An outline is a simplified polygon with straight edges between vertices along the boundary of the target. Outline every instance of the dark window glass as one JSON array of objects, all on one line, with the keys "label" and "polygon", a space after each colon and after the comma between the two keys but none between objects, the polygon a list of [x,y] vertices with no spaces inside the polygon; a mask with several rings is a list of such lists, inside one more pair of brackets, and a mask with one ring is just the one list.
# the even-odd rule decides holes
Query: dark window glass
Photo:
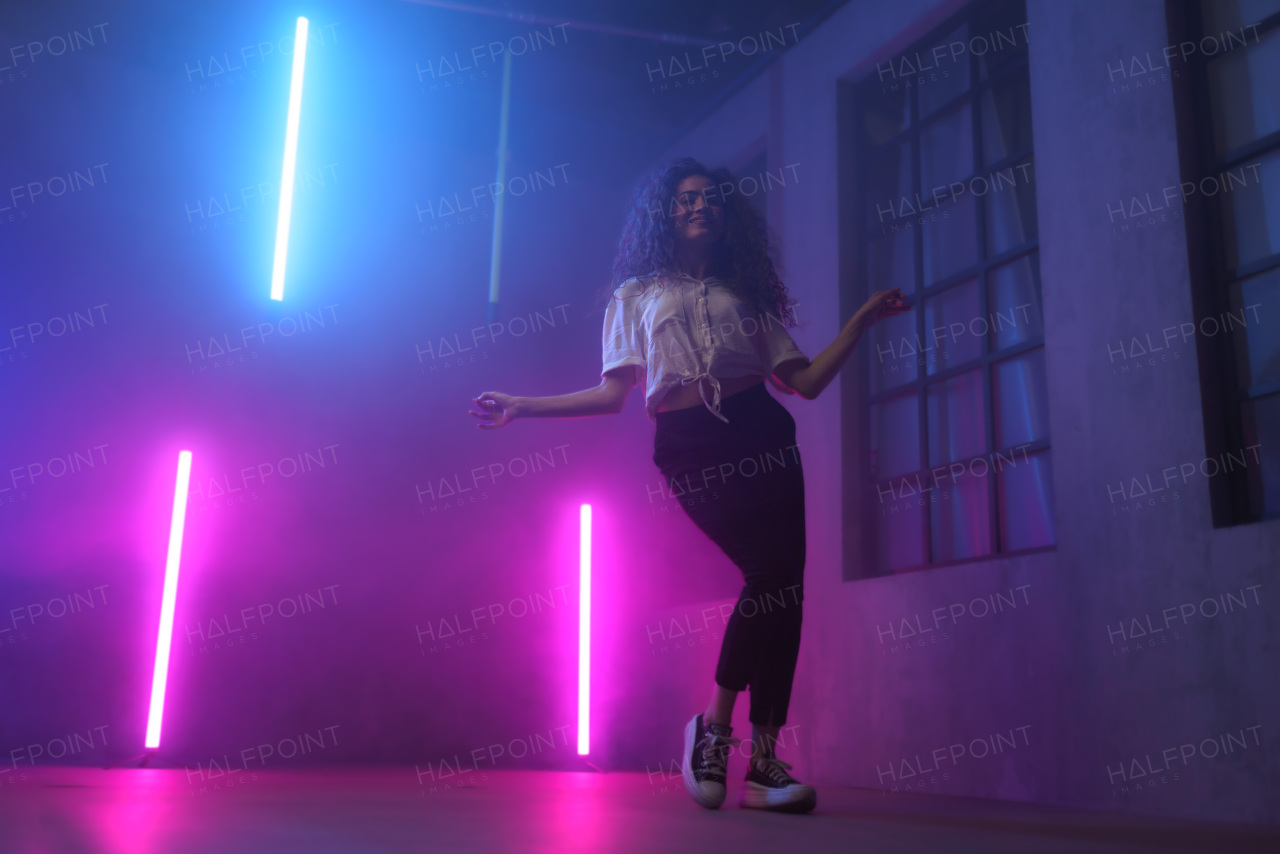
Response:
[{"label": "dark window glass", "polygon": [[996,363],[994,375],[995,405],[997,411],[995,441],[996,448],[1011,448],[1034,442],[1048,437],[1048,412],[1044,355],[1044,348],[1038,348],[1021,355]]},{"label": "dark window glass", "polygon": [[983,331],[980,325],[975,329],[975,320],[981,320],[980,296],[976,279],[969,279],[925,301],[926,359],[929,374],[957,367],[982,355],[983,336],[973,333]]},{"label": "dark window glass", "polygon": [[995,349],[1005,349],[1029,340],[1043,338],[1043,329],[1038,254],[1033,252],[994,269],[988,275],[988,316],[970,322],[977,332],[990,328],[994,336],[992,343]]},{"label": "dark window glass", "polygon": [[983,163],[992,164],[1032,146],[1030,85],[1029,80],[1025,75],[1008,75],[982,95]]},{"label": "dark window glass", "polygon": [[996,255],[1034,240],[1037,235],[1037,218],[1033,163],[1028,159],[974,179],[974,192],[983,194],[986,200],[985,209],[986,251],[989,256]]},{"label": "dark window glass", "polygon": [[1015,551],[1045,546],[1055,543],[1053,503],[1050,457],[1049,451],[1029,455],[1015,451],[998,457],[995,464],[998,469],[997,480],[1000,493],[1000,529],[1003,533],[1005,550]]}]

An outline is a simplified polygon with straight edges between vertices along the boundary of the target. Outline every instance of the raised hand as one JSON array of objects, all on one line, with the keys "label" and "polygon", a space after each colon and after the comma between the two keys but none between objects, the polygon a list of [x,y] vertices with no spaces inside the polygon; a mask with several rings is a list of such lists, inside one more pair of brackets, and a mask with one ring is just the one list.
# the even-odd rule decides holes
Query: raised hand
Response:
[{"label": "raised hand", "polygon": [[515,400],[513,396],[498,392],[486,392],[473,399],[473,404],[481,411],[471,410],[470,415],[484,422],[476,426],[480,429],[495,429],[505,426],[515,419],[514,404]]},{"label": "raised hand", "polygon": [[910,310],[910,307],[906,305],[900,289],[896,288],[890,290],[874,292],[858,312],[863,316],[868,327],[886,318],[892,317]]}]

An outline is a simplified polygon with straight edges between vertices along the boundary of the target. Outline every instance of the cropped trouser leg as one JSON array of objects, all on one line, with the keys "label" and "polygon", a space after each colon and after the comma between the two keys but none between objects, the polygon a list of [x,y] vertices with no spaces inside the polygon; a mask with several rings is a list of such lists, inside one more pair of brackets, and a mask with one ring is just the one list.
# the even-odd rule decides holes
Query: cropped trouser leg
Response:
[{"label": "cropped trouser leg", "polygon": [[727,623],[716,671],[716,683],[730,690],[751,690],[750,721],[758,725],[782,725],[786,720],[801,637],[805,535],[803,474],[795,438],[795,424],[787,410],[760,385],[723,400],[722,411],[730,422],[724,423],[702,407],[658,414],[654,458],[673,496],[698,527],[707,534],[742,571],[745,583]]}]

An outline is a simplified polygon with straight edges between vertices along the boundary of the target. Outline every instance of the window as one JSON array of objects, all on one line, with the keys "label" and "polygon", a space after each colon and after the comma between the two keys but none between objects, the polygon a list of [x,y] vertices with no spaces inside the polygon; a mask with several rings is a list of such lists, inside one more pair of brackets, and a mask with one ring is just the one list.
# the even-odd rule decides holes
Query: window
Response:
[{"label": "window", "polygon": [[1225,526],[1280,517],[1280,104],[1276,96],[1280,70],[1280,0],[1216,0],[1170,5],[1170,38],[1175,45],[1192,44],[1176,94],[1183,184],[1200,190],[1185,206],[1206,441],[1206,457],[1222,461],[1220,474],[1209,479],[1214,525]]},{"label": "window", "polygon": [[1023,2],[978,3],[862,78],[841,86],[842,309],[848,318],[873,291],[900,287],[913,310],[872,327],[862,382],[844,382],[844,470],[846,578],[860,578],[1049,547],[1055,543],[1025,15]]}]

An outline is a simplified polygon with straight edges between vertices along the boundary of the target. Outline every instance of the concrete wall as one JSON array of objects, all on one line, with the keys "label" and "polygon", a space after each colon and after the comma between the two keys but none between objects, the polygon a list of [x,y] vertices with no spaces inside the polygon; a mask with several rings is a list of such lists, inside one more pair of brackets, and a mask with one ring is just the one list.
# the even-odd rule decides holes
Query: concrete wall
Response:
[{"label": "concrete wall", "polygon": [[[1164,5],[1156,0],[1114,4],[1028,0],[1027,14],[1057,542],[1056,550],[854,582],[841,580],[840,382],[857,381],[854,366],[816,402],[784,400],[797,418],[806,471],[809,545],[806,625],[791,721],[796,727],[798,773],[814,780],[881,789],[887,795],[918,791],[1245,821],[1275,821],[1277,691],[1268,652],[1275,648],[1276,618],[1268,576],[1280,556],[1280,522],[1213,529],[1206,478],[1196,475],[1148,501],[1131,501],[1131,481],[1206,458],[1194,341],[1177,340],[1152,360],[1115,355],[1120,344],[1193,319],[1185,231],[1181,216],[1125,229],[1112,211],[1123,201],[1179,182],[1171,76],[1186,66],[1123,81],[1107,70],[1168,44]],[[964,5],[918,1],[889,5],[853,0],[669,151],[732,164],[750,141],[765,137],[771,171],[793,164],[799,181],[771,191],[768,213],[781,239],[786,278],[803,324],[793,337],[811,357],[831,342],[842,323],[838,286],[839,252],[859,249],[841,242],[837,215],[836,80],[858,78],[907,47]],[[965,615],[912,647],[886,639],[887,628],[962,604]],[[982,600],[1014,591],[1020,606],[983,614]]]}]

